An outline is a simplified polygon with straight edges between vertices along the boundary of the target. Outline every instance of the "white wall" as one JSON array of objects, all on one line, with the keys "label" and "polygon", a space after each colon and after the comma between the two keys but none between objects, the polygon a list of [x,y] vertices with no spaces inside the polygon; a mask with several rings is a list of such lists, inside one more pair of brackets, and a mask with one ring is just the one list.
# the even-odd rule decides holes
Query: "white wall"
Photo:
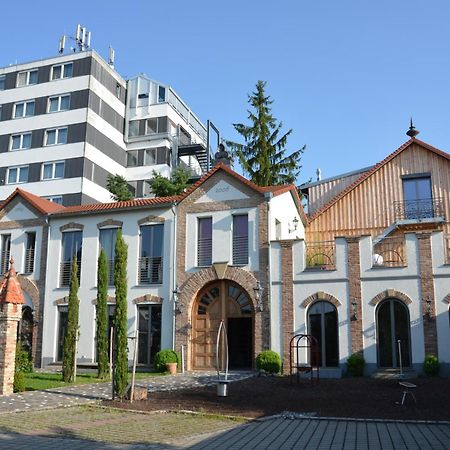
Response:
[{"label": "white wall", "polygon": [[[64,217],[51,219],[50,236],[47,266],[46,294],[44,311],[45,315],[43,337],[43,365],[56,360],[58,319],[56,300],[68,295],[69,291],[67,287],[59,288],[59,271],[62,234],[59,229],[62,225],[72,222],[84,224],[83,235],[83,246],[81,268],[81,279],[79,292],[80,306],[80,338],[78,346],[78,359],[89,363],[94,359],[95,315],[95,308],[93,301],[96,297],[96,283],[97,261],[99,250],[99,231],[96,225],[108,219],[123,221],[123,234],[128,247],[128,334],[133,335],[136,328],[136,306],[131,300],[147,294],[163,297],[162,312],[162,348],[168,348],[172,347],[173,325],[173,303],[172,292],[174,284],[173,277],[173,250],[172,239],[174,224],[173,214],[170,208],[161,209],[149,208],[144,208],[139,211],[112,211],[108,213]],[[138,285],[138,260],[140,248],[139,227],[137,222],[150,215],[165,217],[164,228],[163,284],[157,285]],[[114,286],[107,291],[109,295],[114,296]]]},{"label": "white wall", "polygon": [[[304,226],[299,215],[296,205],[290,191],[285,193],[271,198],[270,203],[270,219],[271,223],[270,228],[270,240],[283,239],[303,239],[305,234],[304,230]],[[281,224],[281,236],[277,236],[276,224],[277,219]],[[294,230],[293,221],[295,217],[298,221],[297,230]]]}]

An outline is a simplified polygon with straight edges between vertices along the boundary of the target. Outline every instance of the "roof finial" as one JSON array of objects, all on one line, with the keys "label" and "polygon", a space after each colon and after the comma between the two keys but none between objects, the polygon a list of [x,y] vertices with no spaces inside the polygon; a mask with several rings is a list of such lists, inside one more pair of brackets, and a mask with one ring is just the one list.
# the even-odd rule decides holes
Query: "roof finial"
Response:
[{"label": "roof finial", "polygon": [[417,130],[415,128],[413,124],[413,120],[411,116],[410,121],[410,125],[409,130],[405,133],[411,138],[415,138],[420,132]]}]

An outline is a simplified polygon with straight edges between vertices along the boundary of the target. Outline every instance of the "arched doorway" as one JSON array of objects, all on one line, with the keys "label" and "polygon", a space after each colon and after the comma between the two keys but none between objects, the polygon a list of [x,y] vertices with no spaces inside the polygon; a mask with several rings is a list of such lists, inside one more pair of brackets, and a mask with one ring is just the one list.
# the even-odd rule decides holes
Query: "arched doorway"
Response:
[{"label": "arched doorway", "polygon": [[331,303],[327,301],[316,301],[308,310],[308,329],[310,334],[317,339],[319,346],[319,363],[320,367],[337,367],[339,363],[338,325],[337,314],[336,307]]},{"label": "arched doorway", "polygon": [[[401,301],[395,298],[390,298],[381,302],[378,307],[376,312],[377,334],[377,343],[378,365],[382,368],[396,368],[400,367],[400,356],[403,368],[411,366],[410,337],[410,327],[409,312],[407,306]],[[399,340],[400,342],[401,356],[399,353]]]},{"label": "arched doorway", "polygon": [[22,349],[28,352],[31,358],[32,353],[33,339],[33,329],[34,327],[33,312],[30,306],[22,306],[22,316],[17,329],[17,341],[21,343]]},{"label": "arched doorway", "polygon": [[230,369],[237,368],[252,368],[254,325],[254,311],[248,294],[236,283],[225,280],[220,280],[205,287],[199,292],[193,306],[192,317],[193,321],[192,348],[192,365],[194,369],[213,369],[216,364],[216,343],[217,333],[220,322],[224,320],[226,325],[229,349],[229,363]]}]

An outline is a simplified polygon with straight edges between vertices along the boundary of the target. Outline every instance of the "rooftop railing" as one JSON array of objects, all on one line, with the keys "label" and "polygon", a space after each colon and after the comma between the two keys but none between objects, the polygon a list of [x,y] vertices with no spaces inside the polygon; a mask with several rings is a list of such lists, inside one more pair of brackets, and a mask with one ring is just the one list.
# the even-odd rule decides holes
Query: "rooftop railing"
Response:
[{"label": "rooftop railing", "polygon": [[406,261],[405,238],[403,237],[386,237],[373,246],[373,267],[402,267],[407,265]]},{"label": "rooftop railing", "polygon": [[331,270],[335,268],[336,264],[335,256],[335,252],[336,248],[335,241],[318,241],[314,242],[310,242],[306,244],[306,269],[314,269]]},{"label": "rooftop railing", "polygon": [[444,217],[444,207],[442,198],[431,198],[429,199],[418,200],[398,201],[394,202],[393,206],[394,208],[394,214],[395,220],[417,220],[441,217]]}]

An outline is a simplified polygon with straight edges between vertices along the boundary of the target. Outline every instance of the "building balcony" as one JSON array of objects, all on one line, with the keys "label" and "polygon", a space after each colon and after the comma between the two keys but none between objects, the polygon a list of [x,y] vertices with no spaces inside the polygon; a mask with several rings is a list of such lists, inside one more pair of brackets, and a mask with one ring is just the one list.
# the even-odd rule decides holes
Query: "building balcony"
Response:
[{"label": "building balcony", "polygon": [[429,199],[418,200],[398,201],[393,203],[395,221],[426,221],[429,219],[444,219],[444,204],[442,198],[431,198]]},{"label": "building balcony", "polygon": [[384,238],[373,246],[372,262],[374,267],[403,267],[407,265],[406,259],[405,240],[404,236],[400,237],[386,237]]},{"label": "building balcony", "polygon": [[318,241],[314,242],[310,242],[306,244],[306,269],[334,270],[336,266],[336,245],[335,241]]}]

